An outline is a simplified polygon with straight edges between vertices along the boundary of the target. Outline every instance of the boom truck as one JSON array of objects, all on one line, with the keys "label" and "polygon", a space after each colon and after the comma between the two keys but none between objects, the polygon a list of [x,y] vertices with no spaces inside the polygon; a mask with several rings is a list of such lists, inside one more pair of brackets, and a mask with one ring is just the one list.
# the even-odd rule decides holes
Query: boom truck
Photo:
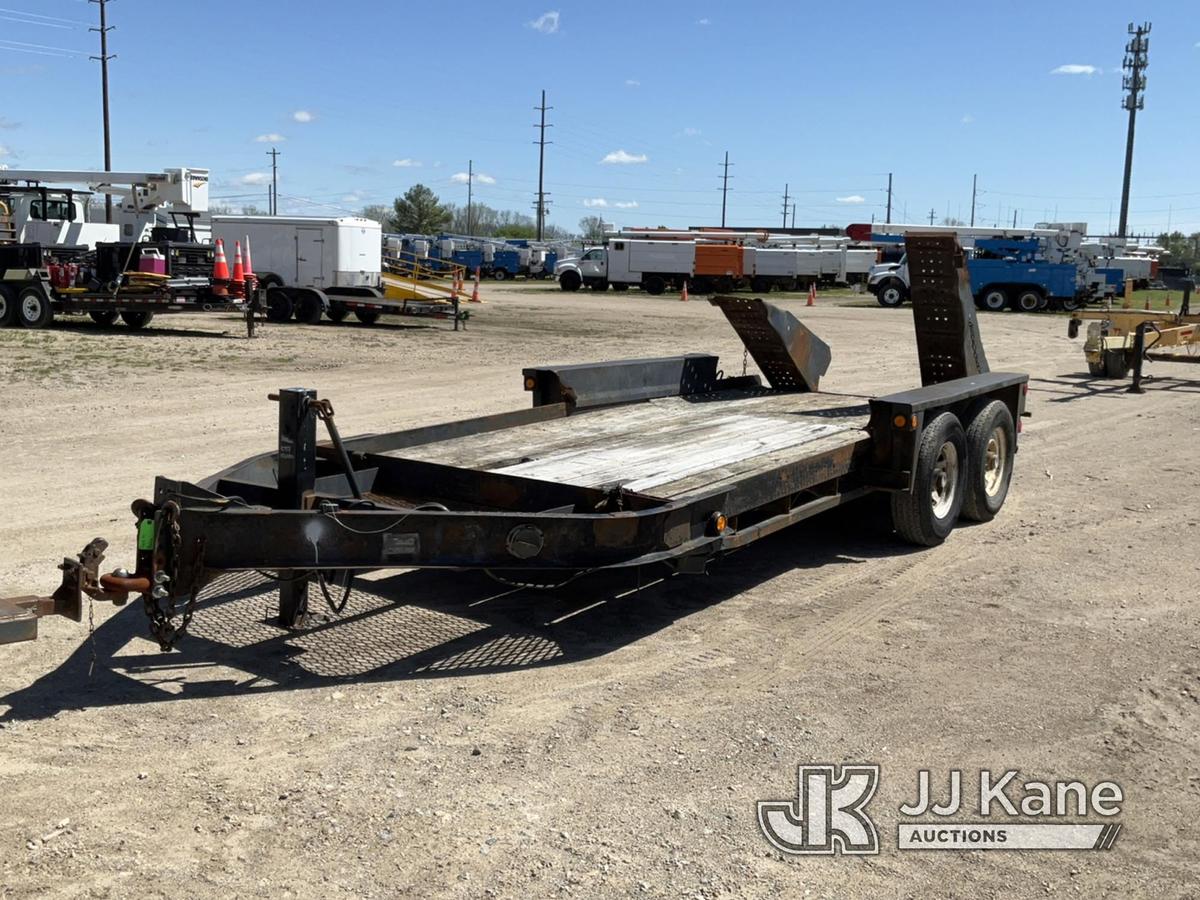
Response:
[{"label": "boom truck", "polygon": [[[1054,306],[1071,311],[1114,292],[1113,275],[1097,267],[1093,258],[1081,251],[1086,228],[1084,223],[1042,224],[1032,229],[975,228],[955,226],[923,227],[922,232],[954,234],[966,252],[971,290],[978,308],[997,311],[1009,308],[1027,313]],[[868,288],[883,307],[898,307],[908,299],[910,283],[906,258],[899,262],[876,265],[868,276]],[[917,230],[917,226],[856,224],[846,227],[847,235],[854,240],[884,245],[903,244],[905,230]]]},{"label": "boom truck", "polygon": [[[213,247],[197,242],[195,219],[208,209],[209,170],[176,167],[159,172],[109,172],[58,170],[0,170],[0,327],[19,323],[30,328],[48,327],[56,314],[89,315],[98,325],[109,326],[119,317],[134,330],[144,327],[157,313],[242,310],[242,301],[215,293],[211,282]],[[118,195],[113,224],[91,220],[91,201],[96,192]],[[170,215],[171,225],[163,225],[162,215]]]}]

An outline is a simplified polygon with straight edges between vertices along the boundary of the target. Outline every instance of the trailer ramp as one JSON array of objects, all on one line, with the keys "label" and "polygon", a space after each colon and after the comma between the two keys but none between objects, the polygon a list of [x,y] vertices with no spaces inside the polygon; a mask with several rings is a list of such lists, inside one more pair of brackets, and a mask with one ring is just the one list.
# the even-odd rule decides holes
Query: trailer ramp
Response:
[{"label": "trailer ramp", "polygon": [[827,371],[831,360],[830,348],[791,314],[762,300],[730,296],[717,296],[710,299],[711,304],[720,308],[741,339],[746,349],[773,388],[783,391],[817,391],[820,377]]},{"label": "trailer ramp", "polygon": [[989,369],[979,331],[976,310],[962,250],[954,235],[916,232],[907,232],[904,237],[910,276],[910,290],[922,384],[926,386],[960,378],[987,373]]}]

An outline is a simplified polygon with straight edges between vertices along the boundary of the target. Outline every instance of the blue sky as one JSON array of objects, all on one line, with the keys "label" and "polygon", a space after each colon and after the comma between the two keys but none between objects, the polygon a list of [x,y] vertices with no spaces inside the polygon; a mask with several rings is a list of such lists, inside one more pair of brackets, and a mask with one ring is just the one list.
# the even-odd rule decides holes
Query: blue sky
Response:
[{"label": "blue sky", "polygon": [[[980,175],[979,222],[1058,220],[1086,221],[1099,233],[1117,220],[1125,139],[1120,66],[1131,14],[1153,22],[1145,111],[1139,115],[1130,230],[1200,229],[1200,192],[1191,148],[1200,80],[1200,26],[1194,2],[1053,4],[717,2],[453,3],[352,0],[113,0],[109,5],[114,169],[149,169],[185,165],[212,169],[216,202],[265,204],[270,145],[280,148],[281,210],[322,214],[387,201],[420,180],[448,201],[465,202],[467,160],[474,159],[476,198],[493,206],[531,212],[537,174],[535,106],[544,87],[550,105],[546,173],[551,222],[573,228],[581,216],[596,213],[622,225],[718,224],[722,155],[730,152],[729,224],[779,224],[785,182],[797,203],[797,225],[882,220],[887,172],[894,172],[894,221],[969,216],[972,173]],[[92,168],[102,163],[96,36],[87,31],[97,7],[82,0],[0,0],[0,161],[13,167]]]}]

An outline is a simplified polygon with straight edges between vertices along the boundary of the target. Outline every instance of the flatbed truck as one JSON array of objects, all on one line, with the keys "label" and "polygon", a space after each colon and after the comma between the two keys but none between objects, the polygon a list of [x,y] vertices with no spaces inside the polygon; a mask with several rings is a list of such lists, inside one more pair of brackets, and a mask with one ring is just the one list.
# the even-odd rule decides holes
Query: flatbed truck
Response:
[{"label": "flatbed truck", "polygon": [[[894,529],[905,541],[931,547],[948,538],[960,517],[988,521],[999,512],[1009,489],[1029,376],[988,370],[970,296],[960,289],[961,251],[952,237],[909,235],[909,252],[922,276],[913,287],[914,318],[921,386],[879,397],[822,393],[818,385],[830,362],[829,348],[791,314],[758,298],[713,297],[763,375],[724,376],[715,355],[695,353],[665,358],[526,368],[522,375],[532,408],[420,428],[341,439],[330,402],[307,388],[288,388],[270,396],[278,403],[278,447],[194,483],[159,476],[152,499],[134,501],[137,554],[132,569],[98,574],[107,544],[99,539],[63,564],[63,583],[52,597],[22,597],[0,602],[0,642],[33,638],[39,614],[81,618],[82,596],[122,603],[140,593],[153,636],[165,650],[178,640],[197,609],[201,591],[226,571],[270,571],[279,582],[279,625],[304,628],[311,584],[347,602],[355,572],[402,568],[483,569],[516,585],[558,584],[600,569],[662,566],[680,574],[702,574],[714,560],[785,527],[876,491],[889,494]],[[318,423],[325,423],[328,441],[318,441]]]}]

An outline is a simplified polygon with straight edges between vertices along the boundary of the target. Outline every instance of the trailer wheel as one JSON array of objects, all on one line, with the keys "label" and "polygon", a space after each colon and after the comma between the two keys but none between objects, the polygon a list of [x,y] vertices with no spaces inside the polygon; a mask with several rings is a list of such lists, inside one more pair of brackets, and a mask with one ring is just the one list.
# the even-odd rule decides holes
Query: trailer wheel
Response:
[{"label": "trailer wheel", "polygon": [[108,327],[114,324],[117,317],[117,312],[110,310],[94,310],[89,312],[90,318],[98,325],[102,327]]},{"label": "trailer wheel", "polygon": [[315,325],[320,323],[323,311],[323,306],[319,297],[311,292],[304,292],[294,303],[294,315],[297,322],[304,324]]},{"label": "trailer wheel", "polygon": [[16,292],[10,286],[0,284],[0,327],[9,327],[16,321],[18,313],[18,304]]},{"label": "trailer wheel", "polygon": [[286,292],[278,288],[269,288],[267,292],[267,320],[278,323],[287,321],[292,317],[293,309],[293,302]]},{"label": "trailer wheel", "polygon": [[1131,363],[1125,351],[1121,349],[1104,350],[1103,361],[1105,377],[1112,379],[1122,379],[1127,375],[1131,367]]},{"label": "trailer wheel", "polygon": [[1078,310],[1085,304],[1078,297],[1067,297],[1061,299],[1060,302],[1061,308],[1066,311],[1071,312]]},{"label": "trailer wheel", "polygon": [[664,278],[658,275],[650,275],[645,278],[643,282],[643,288],[648,294],[656,296],[661,295],[666,291],[666,282]]},{"label": "trailer wheel", "polygon": [[1014,309],[1023,312],[1034,312],[1039,309],[1044,299],[1042,295],[1039,291],[1032,289],[1022,289],[1016,295],[1014,301]]},{"label": "trailer wheel", "polygon": [[379,312],[374,310],[360,309],[356,309],[354,312],[355,317],[362,323],[366,325],[373,325],[379,318]]},{"label": "trailer wheel", "polygon": [[952,413],[944,412],[935,417],[923,430],[911,492],[896,492],[891,495],[891,509],[893,524],[900,536],[911,543],[924,546],[935,546],[943,542],[955,526],[962,507],[967,480],[967,451],[966,438],[960,422]]},{"label": "trailer wheel", "polygon": [[902,282],[897,279],[893,279],[882,284],[876,293],[877,303],[886,308],[895,308],[901,306],[907,298],[907,293]]},{"label": "trailer wheel", "polygon": [[972,415],[966,430],[968,479],[961,514],[968,519],[981,522],[991,521],[999,511],[1005,501],[1011,478],[1015,446],[1015,431],[1011,414],[1006,404],[997,400],[981,404]]},{"label": "trailer wheel", "polygon": [[140,330],[148,325],[154,317],[154,313],[150,311],[125,311],[120,314],[121,318],[130,329],[135,330]]},{"label": "trailer wheel", "polygon": [[571,270],[565,270],[559,277],[559,283],[560,289],[566,292],[575,292],[582,286],[582,277],[577,271]]},{"label": "trailer wheel", "polygon": [[22,290],[19,296],[18,306],[20,322],[26,327],[33,328],[43,328],[48,326],[53,318],[53,310],[49,299],[40,286],[32,285]]},{"label": "trailer wheel", "polygon": [[997,287],[989,287],[981,294],[981,308],[995,312],[1004,310],[1008,305],[1008,297],[1007,293],[1003,288]]},{"label": "trailer wheel", "polygon": [[330,306],[325,313],[329,320],[335,323],[341,323],[349,313],[349,309],[341,301],[331,301]]}]

